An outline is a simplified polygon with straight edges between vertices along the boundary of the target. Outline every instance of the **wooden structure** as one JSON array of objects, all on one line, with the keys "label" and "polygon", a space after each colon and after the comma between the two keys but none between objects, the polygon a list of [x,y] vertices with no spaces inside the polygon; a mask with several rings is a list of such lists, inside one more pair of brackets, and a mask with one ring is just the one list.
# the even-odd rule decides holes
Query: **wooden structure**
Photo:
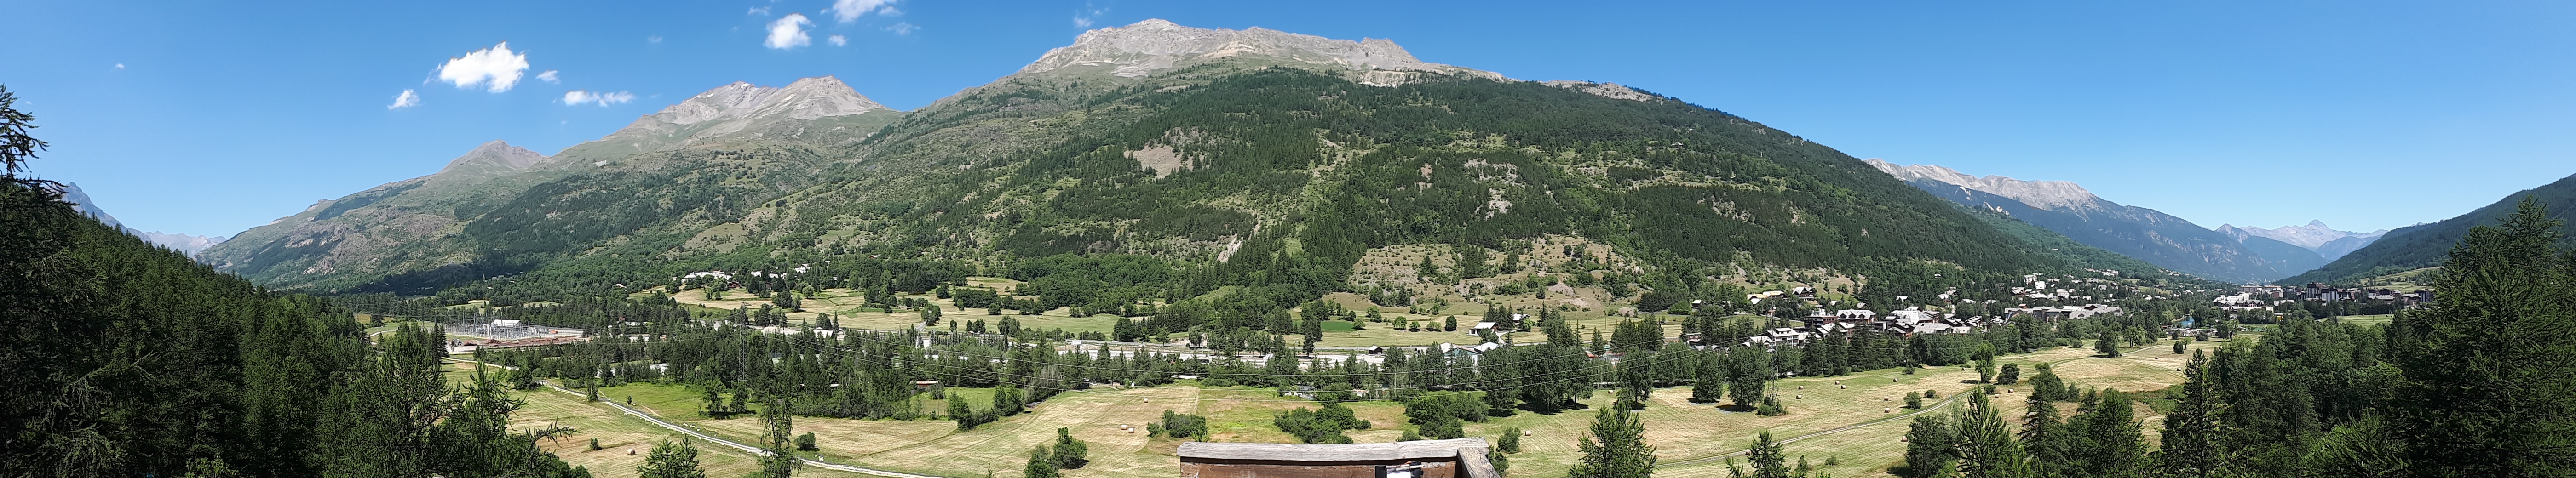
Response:
[{"label": "wooden structure", "polygon": [[1188,478],[1500,478],[1485,457],[1490,445],[1481,437],[1445,440],[1428,440],[1387,443],[1324,444],[1227,443],[1184,442],[1177,451],[1182,467],[1182,476]]}]

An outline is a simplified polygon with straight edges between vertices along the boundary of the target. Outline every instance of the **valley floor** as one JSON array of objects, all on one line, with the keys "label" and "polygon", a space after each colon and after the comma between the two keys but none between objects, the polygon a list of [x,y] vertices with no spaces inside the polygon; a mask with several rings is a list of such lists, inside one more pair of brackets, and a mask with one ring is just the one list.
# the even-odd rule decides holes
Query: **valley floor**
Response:
[{"label": "valley floor", "polygon": [[[1143,428],[1167,410],[1209,416],[1212,440],[1234,442],[1295,442],[1269,422],[1273,412],[1316,404],[1252,387],[1209,388],[1185,381],[1164,387],[1102,388],[1065,393],[1032,407],[1032,411],[966,432],[956,432],[954,422],[795,418],[797,431],[816,433],[824,460],[875,469],[949,477],[1016,476],[1031,449],[1053,440],[1059,426],[1090,444],[1091,466],[1064,472],[1067,477],[1135,477],[1180,476],[1174,452],[1180,440],[1146,436]],[[1835,377],[1781,379],[1770,386],[1791,413],[1767,418],[1687,402],[1688,388],[1659,389],[1641,413],[1663,477],[1727,477],[1725,457],[1742,451],[1756,433],[1767,430],[1786,443],[1786,451],[1835,476],[1882,476],[1903,457],[1906,425],[1915,413],[1946,413],[1961,406],[1960,394],[1976,387],[1974,371],[1953,367],[1920,370],[1912,376],[1893,368]],[[513,417],[520,428],[560,424],[582,430],[547,447],[603,477],[633,476],[642,452],[661,439],[679,439],[680,434],[571,394],[548,389],[521,393],[530,404]],[[2003,363],[2021,363],[2028,378],[2032,364],[2051,363],[2058,374],[2078,386],[2152,392],[2180,383],[2185,358],[2159,343],[2118,358],[2091,357],[2091,349],[2056,348],[2001,358]],[[1528,431],[1523,452],[1509,457],[1513,477],[1561,477],[1580,456],[1576,449],[1595,415],[1592,410],[1573,410],[1549,416],[1526,412],[1466,425],[1467,434],[1491,438],[1514,426]],[[626,401],[662,419],[737,442],[755,443],[763,428],[756,417],[709,419],[698,416],[700,391],[672,385],[634,384],[601,389],[603,399]],[[1403,431],[1402,405],[1387,400],[1350,404],[1374,428],[1348,433],[1358,442],[1393,442]],[[703,444],[701,458],[713,476],[739,476],[757,468],[749,453]],[[2003,386],[2013,392],[1994,397],[2004,417],[2022,416],[2027,387]],[[1919,411],[1900,408],[1906,391],[1936,390],[1940,397]],[[2142,403],[2137,410],[2151,441],[2160,427],[2161,411]],[[806,466],[798,471],[803,476],[850,476],[844,472]],[[989,390],[949,389],[984,404]],[[944,402],[923,397],[918,410],[945,410]],[[1611,394],[1603,391],[1584,401],[1594,407],[1607,405]],[[2193,349],[2212,349],[2224,342],[2198,342]],[[603,450],[587,450],[591,438],[599,438]]]}]

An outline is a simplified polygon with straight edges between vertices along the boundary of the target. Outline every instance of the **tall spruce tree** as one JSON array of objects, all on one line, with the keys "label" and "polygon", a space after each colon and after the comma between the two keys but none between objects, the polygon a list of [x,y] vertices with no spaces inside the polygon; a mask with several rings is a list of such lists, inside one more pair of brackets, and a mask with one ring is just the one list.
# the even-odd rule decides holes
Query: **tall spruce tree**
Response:
[{"label": "tall spruce tree", "polygon": [[1961,460],[1959,467],[1962,476],[1968,478],[2017,478],[2030,476],[2029,459],[2007,423],[1983,393],[1970,393],[1967,408],[1958,413],[1954,427],[1959,436],[1955,453]]},{"label": "tall spruce tree", "polygon": [[2576,332],[2576,258],[2554,247],[2560,242],[2562,221],[2553,219],[2537,201],[2526,196],[2500,225],[2474,227],[2453,249],[2431,282],[2442,294],[2421,312],[2402,315],[2389,326],[2391,361],[2403,372],[2387,411],[2389,430],[2409,445],[2404,453],[2419,476],[2576,476]]},{"label": "tall spruce tree", "polygon": [[2186,379],[2179,392],[2173,411],[2165,416],[2161,437],[2162,447],[2154,457],[2160,475],[2179,478],[2203,478],[2217,474],[2221,465],[2215,444],[2220,432],[2217,426],[2215,388],[2209,375],[2205,353],[2195,352],[2185,368]]}]

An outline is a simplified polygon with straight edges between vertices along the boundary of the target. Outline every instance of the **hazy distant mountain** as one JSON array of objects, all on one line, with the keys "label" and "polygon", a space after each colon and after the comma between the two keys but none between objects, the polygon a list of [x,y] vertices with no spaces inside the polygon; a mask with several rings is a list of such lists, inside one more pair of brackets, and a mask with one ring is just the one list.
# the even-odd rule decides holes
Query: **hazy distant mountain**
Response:
[{"label": "hazy distant mountain", "polygon": [[[2564,220],[2576,214],[2576,176],[2570,176],[2542,186],[2509,194],[2496,202],[2459,216],[2433,223],[2397,228],[2313,271],[2280,280],[2281,284],[2299,284],[2311,282],[2350,283],[2393,273],[2439,265],[2449,250],[2475,226],[2496,224],[2504,217],[2512,213],[2520,201],[2530,197],[2546,208],[2552,217]],[[2561,248],[2576,244],[2576,233],[2561,238]],[[2576,228],[2562,227],[2562,232],[2576,232]]]},{"label": "hazy distant mountain", "polygon": [[2241,282],[2258,282],[2282,277],[2322,262],[2311,253],[2292,246],[2307,257],[2268,258],[2236,238],[2198,227],[2188,221],[2150,209],[2122,205],[2098,197],[2074,183],[2062,181],[2025,181],[2002,176],[1974,176],[1936,165],[1898,165],[1871,158],[1865,162],[1916,187],[1959,204],[2004,213],[2028,223],[2062,234],[2080,243],[2132,257],[2165,268],[2217,280]]},{"label": "hazy distant mountain", "polygon": [[2247,228],[2238,228],[2224,225],[2215,230],[2236,239],[2246,246],[2248,250],[2262,258],[2277,271],[2293,273],[2307,271],[2328,263],[2330,259],[2322,256],[2312,249],[2251,233]]},{"label": "hazy distant mountain", "polygon": [[2317,219],[2305,225],[2290,226],[2268,229],[2257,227],[2240,227],[2224,224],[2216,229],[2234,235],[2264,237],[2310,250],[2330,261],[2370,243],[2390,231],[2386,229],[2364,233],[2335,230]]},{"label": "hazy distant mountain", "polygon": [[106,224],[160,246],[177,250],[192,256],[205,249],[226,240],[225,236],[200,236],[153,231],[147,232],[124,227],[121,222],[96,205],[92,199],[74,183],[64,182],[65,189],[62,200],[75,204],[76,209]]}]

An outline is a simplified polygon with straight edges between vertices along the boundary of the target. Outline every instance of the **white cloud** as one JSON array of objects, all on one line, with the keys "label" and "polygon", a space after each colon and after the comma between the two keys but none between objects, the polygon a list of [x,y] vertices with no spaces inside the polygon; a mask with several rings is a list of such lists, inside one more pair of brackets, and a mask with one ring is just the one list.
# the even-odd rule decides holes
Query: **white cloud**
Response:
[{"label": "white cloud", "polygon": [[438,69],[438,80],[450,82],[460,89],[480,85],[488,85],[487,90],[495,93],[508,91],[519,81],[529,66],[524,53],[515,54],[507,48],[505,41],[492,48],[471,52],[462,57],[452,58]]},{"label": "white cloud", "polygon": [[648,36],[647,39],[648,43],[657,44],[663,42],[663,37],[656,35]]},{"label": "white cloud", "polygon": [[850,23],[856,21],[859,17],[872,13],[877,13],[883,15],[893,15],[901,13],[891,6],[898,0],[835,0],[833,5],[823,12],[833,15],[839,23]]},{"label": "white cloud", "polygon": [[771,8],[765,7],[752,7],[747,11],[747,15],[760,16],[765,16],[771,14]]},{"label": "white cloud", "polygon": [[847,38],[843,35],[835,34],[827,37],[828,42],[835,46],[845,46],[848,42]]},{"label": "white cloud", "polygon": [[1088,28],[1095,24],[1095,18],[1105,15],[1108,9],[1102,8],[1091,8],[1087,3],[1083,10],[1078,10],[1076,15],[1072,19],[1073,24],[1078,28]]},{"label": "white cloud", "polygon": [[112,69],[117,70],[121,70],[127,68],[123,63],[118,63],[113,65]]},{"label": "white cloud", "polygon": [[810,45],[811,40],[804,28],[813,23],[800,13],[792,13],[768,24],[769,32],[764,43],[767,47],[775,49],[791,49],[796,47]]},{"label": "white cloud", "polygon": [[635,96],[628,92],[594,93],[582,90],[575,90],[566,93],[560,101],[565,104],[570,105],[595,104],[604,107],[613,104],[621,104],[631,102]]},{"label": "white cloud", "polygon": [[907,35],[919,29],[919,26],[906,22],[899,22],[886,28],[886,30],[894,33],[898,35]]},{"label": "white cloud", "polygon": [[538,79],[551,83],[560,83],[557,70],[547,70],[537,75]]},{"label": "white cloud", "polygon": [[417,106],[421,104],[419,96],[411,89],[405,89],[397,96],[391,105],[387,106],[387,109],[399,109]]}]

